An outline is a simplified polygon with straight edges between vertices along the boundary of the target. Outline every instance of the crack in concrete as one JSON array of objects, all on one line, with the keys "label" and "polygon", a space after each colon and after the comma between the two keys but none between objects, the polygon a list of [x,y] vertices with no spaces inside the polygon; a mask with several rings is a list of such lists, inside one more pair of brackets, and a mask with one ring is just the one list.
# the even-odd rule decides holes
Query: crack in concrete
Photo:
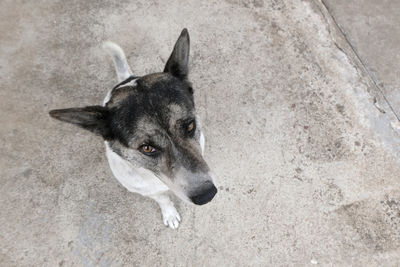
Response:
[{"label": "crack in concrete", "polygon": [[[340,26],[336,20],[336,19],[327,5],[324,0],[320,0],[322,5],[324,6],[327,11],[328,14],[330,15],[333,22],[339,31],[342,35],[342,36],[349,46],[351,50],[359,61],[363,69],[368,76],[372,83],[375,87],[381,94],[384,100],[398,121],[400,121],[400,117],[396,112],[384,93],[381,87],[378,85],[376,80],[372,75],[364,62],[357,51],[357,50],[350,41],[347,36],[343,29]],[[340,50],[344,52],[342,49],[337,46]]]}]

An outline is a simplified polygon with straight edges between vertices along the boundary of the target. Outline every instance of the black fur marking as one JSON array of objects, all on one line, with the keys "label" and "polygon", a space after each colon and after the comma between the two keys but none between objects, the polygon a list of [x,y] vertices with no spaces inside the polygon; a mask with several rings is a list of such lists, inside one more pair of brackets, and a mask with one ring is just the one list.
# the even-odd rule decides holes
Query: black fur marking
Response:
[{"label": "black fur marking", "polygon": [[103,136],[104,139],[108,140],[113,138],[113,135],[108,126],[111,115],[108,109],[104,107],[100,106],[88,106],[83,108],[73,108],[53,110],[49,112],[50,116],[56,119],[66,122],[74,124],[80,127],[88,130],[96,134]]},{"label": "black fur marking", "polygon": [[112,90],[111,92],[111,96],[109,100],[106,104],[106,107],[112,107],[118,104],[118,102],[122,101],[124,99],[129,95],[134,93],[134,87],[132,86],[124,86]]},{"label": "black fur marking", "polygon": [[121,82],[112,88],[110,94],[111,94],[110,98],[107,103],[104,104],[108,107],[111,107],[117,104],[116,103],[124,99],[125,97],[133,92],[134,86],[126,85],[127,83],[131,82],[131,81],[139,78],[139,76],[130,76],[125,80]]},{"label": "black fur marking", "polygon": [[116,138],[122,143],[127,146],[136,133],[137,128],[141,125],[137,125],[138,121],[143,118],[153,121],[153,123],[158,125],[169,133],[170,113],[168,107],[171,103],[182,107],[183,111],[194,112],[194,102],[193,95],[189,93],[188,86],[188,82],[180,80],[167,73],[157,73],[142,77],[137,80],[137,85],[132,89],[136,92],[129,95],[115,106],[110,109],[112,113],[110,124],[111,130]]},{"label": "black fur marking", "polygon": [[139,76],[131,76],[129,77],[125,80],[119,83],[113,88],[112,87],[112,91],[113,91],[117,88],[135,79],[139,78]]},{"label": "black fur marking", "polygon": [[190,39],[189,34],[186,28],[182,30],[182,31],[174,47],[173,51],[168,60],[164,69],[164,72],[167,72],[180,79],[183,80],[187,79],[189,71],[188,64],[189,60],[190,44]]}]

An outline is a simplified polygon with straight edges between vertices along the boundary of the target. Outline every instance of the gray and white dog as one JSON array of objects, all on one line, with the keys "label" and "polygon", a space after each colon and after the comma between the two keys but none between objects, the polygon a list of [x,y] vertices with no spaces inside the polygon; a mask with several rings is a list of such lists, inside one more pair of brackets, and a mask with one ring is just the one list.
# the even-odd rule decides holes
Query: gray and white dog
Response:
[{"label": "gray and white dog", "polygon": [[50,111],[51,116],[59,120],[77,125],[103,137],[105,141],[107,159],[114,175],[123,186],[129,190],[154,199],[160,205],[164,224],[174,229],[178,227],[181,218],[168,195],[169,189],[181,199],[201,206],[211,201],[217,192],[212,179],[209,168],[203,158],[204,142],[204,137],[201,131],[199,119],[196,114],[192,86],[188,79],[188,66],[190,45],[189,36],[187,29],[183,29],[166,64],[163,72],[150,74],[140,77],[133,76],[123,51],[119,46],[111,42],[105,42],[104,47],[111,56],[114,62],[118,78],[119,84],[108,93],[102,106],[98,105],[79,108],[58,109]]}]

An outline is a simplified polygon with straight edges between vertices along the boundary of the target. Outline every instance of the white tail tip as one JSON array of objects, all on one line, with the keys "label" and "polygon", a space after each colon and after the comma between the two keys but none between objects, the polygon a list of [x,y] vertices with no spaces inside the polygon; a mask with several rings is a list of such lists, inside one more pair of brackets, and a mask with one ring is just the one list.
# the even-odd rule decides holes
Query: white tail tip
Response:
[{"label": "white tail tip", "polygon": [[124,80],[128,78],[128,77],[132,75],[132,72],[127,62],[124,52],[120,46],[110,41],[107,41],[103,43],[103,49],[107,51],[108,54],[112,57],[115,67],[119,82]]}]

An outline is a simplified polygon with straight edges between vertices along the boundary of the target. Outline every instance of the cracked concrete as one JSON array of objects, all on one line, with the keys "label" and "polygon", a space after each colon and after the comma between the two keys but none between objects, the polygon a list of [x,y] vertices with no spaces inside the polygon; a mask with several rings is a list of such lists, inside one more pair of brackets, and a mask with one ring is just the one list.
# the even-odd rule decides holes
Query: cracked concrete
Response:
[{"label": "cracked concrete", "polygon": [[382,91],[394,112],[396,112],[398,119],[400,116],[400,89],[398,88],[400,73],[398,68],[400,57],[398,44],[400,40],[396,33],[400,31],[400,23],[398,16],[400,9],[400,3],[396,1],[381,1],[365,0],[349,1],[335,0],[337,1],[323,0],[325,4],[348,41],[351,45],[355,53],[360,59],[377,87]]},{"label": "cracked concrete", "polygon": [[[395,117],[323,4],[318,1],[285,2],[281,1],[155,1],[117,2],[45,1],[1,1],[0,6],[1,21],[0,28],[0,107],[1,113],[0,212],[0,264],[6,266],[204,266],[261,266],[312,265],[398,266],[400,262],[400,222],[399,135],[389,126]],[[205,156],[217,179],[219,193],[210,204],[198,208],[175,200],[184,221],[176,232],[163,226],[157,205],[151,200],[126,191],[112,176],[107,164],[101,139],[79,129],[50,119],[46,112],[53,108],[100,104],[106,93],[116,82],[112,64],[101,48],[101,41],[112,40],[124,47],[133,71],[138,75],[161,70],[182,27],[187,27],[191,35],[191,77],[206,138]]]}]

